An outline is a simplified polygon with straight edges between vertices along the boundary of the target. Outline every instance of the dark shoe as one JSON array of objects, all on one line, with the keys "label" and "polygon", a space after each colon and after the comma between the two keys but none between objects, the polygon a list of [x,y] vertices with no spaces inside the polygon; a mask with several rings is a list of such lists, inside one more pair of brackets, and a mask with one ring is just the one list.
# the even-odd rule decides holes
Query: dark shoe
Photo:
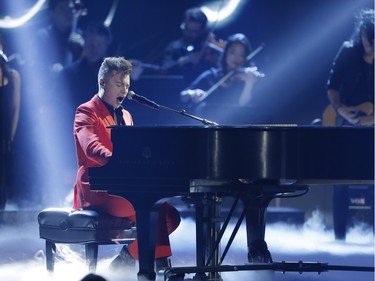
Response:
[{"label": "dark shoe", "polygon": [[111,262],[110,267],[111,270],[134,270],[135,268],[135,260],[131,255],[128,250],[127,245],[124,245],[122,249],[117,257]]},{"label": "dark shoe", "polygon": [[159,258],[155,259],[155,269],[156,273],[162,272],[163,274],[164,272],[164,270],[171,267],[170,262],[170,260],[166,257],[161,257],[163,258]]}]

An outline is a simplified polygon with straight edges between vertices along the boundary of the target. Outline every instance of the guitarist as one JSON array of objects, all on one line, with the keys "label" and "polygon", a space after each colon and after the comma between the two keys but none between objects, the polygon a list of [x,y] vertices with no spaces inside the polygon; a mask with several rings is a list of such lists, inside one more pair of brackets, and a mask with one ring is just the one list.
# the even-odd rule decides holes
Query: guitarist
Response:
[{"label": "guitarist", "polygon": [[[357,126],[361,125],[374,126],[373,108],[362,117],[357,106],[366,103],[374,104],[374,10],[370,9],[366,9],[361,11],[357,19],[354,32],[350,41],[344,42],[337,55],[332,66],[327,84],[327,93],[331,106],[343,122],[333,125],[348,125]],[[350,193],[357,192],[360,187],[365,199],[365,205],[371,206],[370,225],[374,218],[374,186],[358,186],[354,187],[342,186],[334,186],[333,193],[333,218],[335,239],[345,239],[349,215]],[[323,116],[323,126],[324,124],[324,114]]]},{"label": "guitarist", "polygon": [[361,114],[361,106],[367,104],[373,105],[374,99],[374,10],[370,9],[366,9],[361,11],[358,17],[354,32],[350,41],[345,41],[339,51],[333,63],[330,73],[327,85],[327,93],[330,103],[336,114],[342,122],[333,125],[374,125],[373,108],[367,109]]}]

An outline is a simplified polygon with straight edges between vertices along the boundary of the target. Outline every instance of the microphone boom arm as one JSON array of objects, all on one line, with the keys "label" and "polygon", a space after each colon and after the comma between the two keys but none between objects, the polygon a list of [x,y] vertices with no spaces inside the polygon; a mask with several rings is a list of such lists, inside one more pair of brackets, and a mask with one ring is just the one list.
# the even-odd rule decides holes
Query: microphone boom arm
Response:
[{"label": "microphone boom arm", "polygon": [[177,113],[178,113],[182,115],[190,118],[201,122],[205,125],[218,126],[219,124],[215,122],[199,117],[193,115],[186,112],[186,110],[182,109],[183,110],[178,110],[164,106],[160,105],[160,109],[161,108]]},{"label": "microphone boom arm", "polygon": [[128,91],[128,99],[134,101],[151,108],[154,109],[158,109],[163,108],[163,109],[177,113],[201,122],[205,125],[210,125],[215,126],[219,125],[217,123],[206,119],[195,116],[188,113],[184,109],[180,110],[178,110],[161,105],[158,104],[153,101],[150,100],[145,97],[137,95],[132,91]]}]

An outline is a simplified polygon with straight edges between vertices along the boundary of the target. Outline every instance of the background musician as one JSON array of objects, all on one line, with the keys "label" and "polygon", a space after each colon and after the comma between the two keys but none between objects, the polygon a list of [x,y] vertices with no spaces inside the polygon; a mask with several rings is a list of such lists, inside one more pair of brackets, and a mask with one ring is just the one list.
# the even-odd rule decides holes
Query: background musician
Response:
[{"label": "background musician", "polygon": [[[101,64],[105,57],[109,55],[111,43],[113,38],[113,34],[110,28],[101,21],[90,21],[82,26],[82,34],[84,42],[81,56],[78,60],[59,71],[57,77],[56,92],[62,92],[61,94],[66,102],[67,116],[71,116],[75,109],[81,104],[89,99],[98,90],[97,79],[97,74],[100,68]],[[137,60],[129,60],[132,64],[131,80],[134,81],[134,72],[140,75],[141,63]]]},{"label": "background musician", "polygon": [[[250,109],[248,107],[251,101],[253,88],[259,77],[265,76],[258,72],[256,67],[250,67],[247,58],[251,51],[251,46],[247,37],[242,32],[229,36],[220,63],[220,67],[214,67],[207,70],[200,74],[191,84],[188,88],[181,92],[181,98],[183,102],[189,102],[193,107],[196,114],[203,117],[219,123],[238,123],[247,122],[247,115]],[[207,92],[232,70],[234,74],[225,81],[216,89],[212,93],[207,96]]]},{"label": "background musician", "polygon": [[61,89],[65,87],[67,88],[65,93],[63,93],[69,101],[73,102],[73,104],[68,106],[74,110],[76,108],[82,103],[88,100],[97,90],[97,74],[103,60],[108,54],[108,50],[112,40],[112,33],[109,27],[105,26],[104,23],[97,21],[87,22],[83,28],[83,36],[84,42],[82,56],[74,63],[63,68],[60,73],[61,85],[57,86],[57,90]]},{"label": "background musician", "polygon": [[80,31],[77,26],[74,26],[74,17],[75,9],[71,0],[48,0],[48,7],[50,22],[48,25],[38,30],[32,43],[33,51],[30,58],[32,65],[39,67],[43,72],[45,74],[53,73],[69,65],[75,61],[81,56],[83,41]]},{"label": "background musician", "polygon": [[343,119],[341,124],[362,125],[374,125],[373,111],[368,113],[369,117],[361,116],[358,108],[362,103],[369,102],[373,105],[374,99],[374,10],[362,10],[357,20],[355,30],[350,41],[345,41],[341,47],[335,59],[332,67],[327,85],[327,92],[328,98],[332,106],[336,111],[337,115]]},{"label": "background musician", "polygon": [[[182,75],[188,85],[196,76],[205,70],[218,64],[219,55],[216,56],[206,56],[209,43],[214,40],[214,35],[208,31],[208,19],[204,12],[199,8],[191,8],[185,11],[183,22],[180,27],[181,29],[181,36],[180,38],[169,43],[164,51],[161,66],[166,72],[166,74],[177,75]],[[219,54],[222,50],[218,49]]]},{"label": "background musician", "polygon": [[[345,41],[339,51],[334,61],[327,84],[327,94],[332,107],[335,110],[338,122],[332,125],[350,125],[355,126],[370,125],[374,124],[373,108],[374,98],[374,10],[370,9],[366,9],[361,11],[358,16],[354,32],[350,41]],[[343,186],[334,186],[333,197],[333,210],[334,230],[336,239],[345,239],[349,215],[350,194],[349,194],[351,187]],[[368,220],[373,223],[374,208],[374,193],[373,186],[361,188],[365,192],[366,204],[372,207],[372,217]],[[361,115],[361,106],[369,103],[371,109]],[[325,125],[324,115],[323,117],[323,125]]]},{"label": "background musician", "polygon": [[8,188],[10,184],[10,168],[12,165],[12,149],[14,140],[18,126],[20,110],[21,84],[20,73],[9,65],[7,56],[3,53],[3,42],[0,34],[0,104],[1,108],[0,113],[1,138],[0,157],[0,209],[4,209],[5,207],[8,195]]}]

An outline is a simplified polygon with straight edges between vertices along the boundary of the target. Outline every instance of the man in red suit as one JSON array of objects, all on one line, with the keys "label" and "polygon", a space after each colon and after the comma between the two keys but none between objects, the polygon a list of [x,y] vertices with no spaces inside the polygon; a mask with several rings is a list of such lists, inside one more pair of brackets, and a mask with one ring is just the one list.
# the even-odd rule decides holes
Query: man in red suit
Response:
[{"label": "man in red suit", "polygon": [[[74,123],[74,138],[76,149],[78,164],[78,169],[75,187],[74,188],[74,209],[91,209],[104,212],[117,217],[125,217],[135,222],[135,211],[131,203],[122,197],[111,195],[106,192],[91,191],[88,179],[88,168],[105,165],[111,157],[113,149],[108,126],[117,125],[133,125],[132,116],[127,110],[123,109],[121,105],[128,93],[130,85],[130,75],[132,70],[132,66],[130,62],[121,57],[109,57],[104,59],[98,73],[98,93],[89,101],[80,105],[76,111]],[[177,210],[172,206],[166,203],[160,209],[157,233],[155,257],[158,264],[166,265],[166,258],[172,255],[169,240],[169,234],[173,232],[178,226],[180,222],[180,216]],[[113,264],[124,262],[133,266],[138,256],[138,252],[137,239],[128,247],[124,247],[119,256],[115,259]]]}]

